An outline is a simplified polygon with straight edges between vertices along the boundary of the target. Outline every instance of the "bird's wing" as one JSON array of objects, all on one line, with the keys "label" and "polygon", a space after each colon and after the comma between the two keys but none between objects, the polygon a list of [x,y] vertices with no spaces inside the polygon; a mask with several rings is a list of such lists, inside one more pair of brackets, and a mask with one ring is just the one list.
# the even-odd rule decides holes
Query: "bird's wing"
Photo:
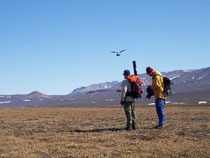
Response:
[{"label": "bird's wing", "polygon": [[109,52],[112,53],[118,53],[115,51],[111,51],[113,52]]},{"label": "bird's wing", "polygon": [[125,49],[123,50],[122,50],[118,53],[121,53],[127,50]]}]

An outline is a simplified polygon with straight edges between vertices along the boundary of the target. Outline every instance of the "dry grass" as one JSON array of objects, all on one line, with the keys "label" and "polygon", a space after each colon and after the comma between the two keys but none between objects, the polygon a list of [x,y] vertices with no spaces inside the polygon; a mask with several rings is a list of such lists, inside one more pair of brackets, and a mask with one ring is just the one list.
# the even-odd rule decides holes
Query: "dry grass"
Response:
[{"label": "dry grass", "polygon": [[159,130],[153,128],[157,122],[157,118],[154,107],[137,107],[136,110],[138,118],[138,130],[129,132],[124,130],[126,122],[124,112],[121,107],[109,108],[34,108],[0,109],[0,157],[19,158],[27,157],[34,158],[41,157],[45,158],[52,157],[56,158],[90,157],[163,157],[210,157],[210,106],[188,106],[182,107],[168,106],[165,108],[166,116],[166,128]]}]

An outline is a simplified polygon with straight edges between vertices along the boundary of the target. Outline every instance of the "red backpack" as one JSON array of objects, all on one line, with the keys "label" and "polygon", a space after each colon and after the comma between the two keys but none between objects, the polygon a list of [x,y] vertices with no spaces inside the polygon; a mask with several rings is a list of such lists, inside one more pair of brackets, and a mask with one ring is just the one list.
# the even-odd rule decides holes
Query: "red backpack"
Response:
[{"label": "red backpack", "polygon": [[137,75],[131,75],[127,77],[129,81],[131,84],[131,92],[127,92],[126,95],[127,96],[131,96],[133,98],[141,98],[141,94],[143,93],[143,89],[142,91],[141,86],[142,83],[140,79],[139,79]]}]

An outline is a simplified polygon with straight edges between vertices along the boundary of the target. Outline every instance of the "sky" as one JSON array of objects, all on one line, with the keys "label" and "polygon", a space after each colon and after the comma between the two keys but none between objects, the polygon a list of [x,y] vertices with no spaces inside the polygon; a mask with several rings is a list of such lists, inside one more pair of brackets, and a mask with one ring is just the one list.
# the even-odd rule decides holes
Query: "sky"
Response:
[{"label": "sky", "polygon": [[[0,0],[0,63],[1,67],[0,72],[0,94],[27,94],[36,91],[50,95],[63,95],[71,93],[71,91],[82,86],[104,82],[119,81],[123,81],[123,69],[130,69],[132,72],[132,60],[137,61],[138,74],[145,73],[146,66],[150,66],[162,72],[168,71],[205,68],[210,66],[210,0]],[[119,57],[109,52],[118,50],[127,49]]]}]

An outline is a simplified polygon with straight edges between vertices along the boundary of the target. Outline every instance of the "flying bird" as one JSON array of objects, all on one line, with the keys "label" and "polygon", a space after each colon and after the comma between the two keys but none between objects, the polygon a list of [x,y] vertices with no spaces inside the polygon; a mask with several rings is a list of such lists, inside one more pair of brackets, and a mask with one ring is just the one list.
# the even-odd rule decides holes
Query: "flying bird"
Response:
[{"label": "flying bird", "polygon": [[116,53],[116,56],[120,56],[122,52],[126,51],[126,49],[120,51],[119,52],[115,51],[109,52],[112,53]]}]

